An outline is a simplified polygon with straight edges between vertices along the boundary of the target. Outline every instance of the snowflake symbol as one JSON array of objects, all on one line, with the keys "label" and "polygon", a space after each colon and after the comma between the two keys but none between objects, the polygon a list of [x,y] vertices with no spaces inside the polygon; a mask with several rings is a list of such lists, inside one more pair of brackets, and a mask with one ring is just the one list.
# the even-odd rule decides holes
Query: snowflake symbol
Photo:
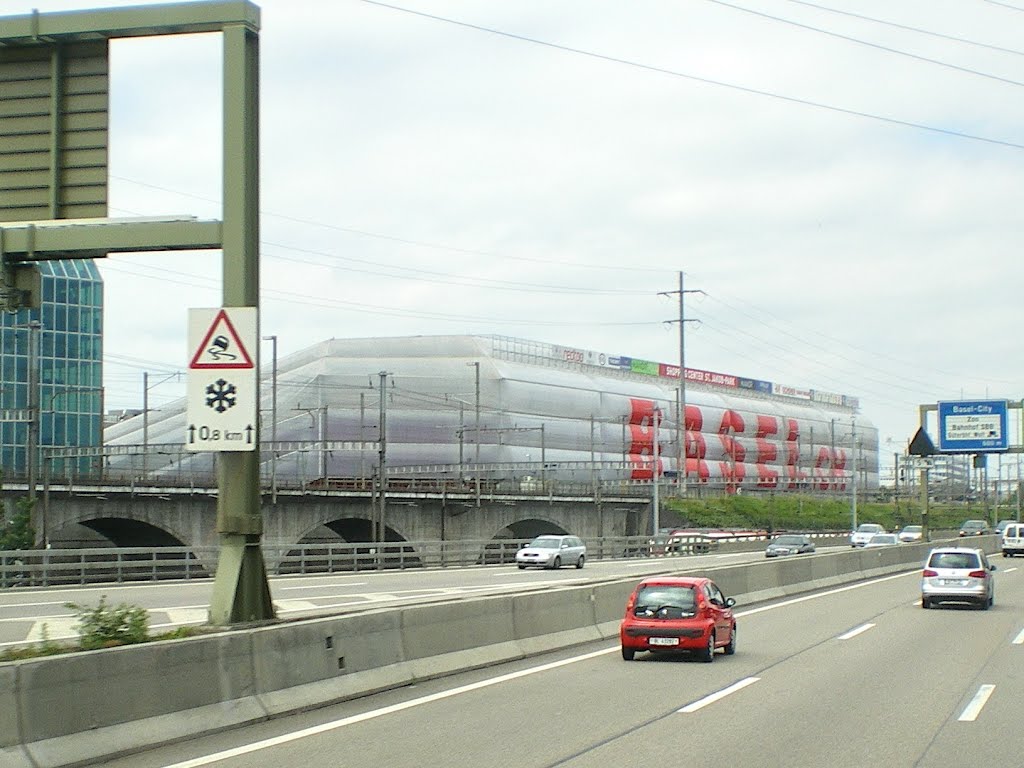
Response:
[{"label": "snowflake symbol", "polygon": [[222,413],[236,404],[236,387],[223,379],[218,379],[215,383],[207,386],[205,391],[206,395],[206,405],[215,409],[218,413]]}]

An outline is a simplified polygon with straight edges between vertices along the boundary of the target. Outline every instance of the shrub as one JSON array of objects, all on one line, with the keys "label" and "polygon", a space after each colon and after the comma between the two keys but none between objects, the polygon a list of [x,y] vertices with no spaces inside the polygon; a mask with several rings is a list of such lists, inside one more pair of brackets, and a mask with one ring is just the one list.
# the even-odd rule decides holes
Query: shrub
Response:
[{"label": "shrub", "polygon": [[35,500],[25,497],[16,502],[17,511],[5,519],[0,513],[0,550],[10,550],[33,549],[35,540],[35,531],[31,524],[31,515]]},{"label": "shrub", "polygon": [[104,594],[95,608],[67,602],[66,607],[74,611],[79,621],[79,632],[81,649],[90,650],[144,642],[149,639],[148,628],[149,617],[145,608],[122,603],[116,606],[108,606]]}]

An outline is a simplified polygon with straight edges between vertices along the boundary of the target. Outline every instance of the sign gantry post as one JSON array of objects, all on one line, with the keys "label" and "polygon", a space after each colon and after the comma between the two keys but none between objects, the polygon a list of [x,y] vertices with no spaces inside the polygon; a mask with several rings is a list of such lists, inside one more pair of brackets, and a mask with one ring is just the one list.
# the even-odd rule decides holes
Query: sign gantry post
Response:
[{"label": "sign gantry post", "polygon": [[[235,24],[223,28],[224,121],[223,226],[223,303],[226,308],[259,308],[259,81],[258,33],[251,25]],[[222,625],[265,620],[275,617],[261,546],[263,527],[259,474],[258,419],[254,418],[256,444],[250,449],[219,452],[217,464],[218,489],[217,526],[221,547],[210,610],[210,622]],[[258,314],[249,329],[248,352],[258,362]],[[252,393],[252,408],[256,409],[256,392]]]}]

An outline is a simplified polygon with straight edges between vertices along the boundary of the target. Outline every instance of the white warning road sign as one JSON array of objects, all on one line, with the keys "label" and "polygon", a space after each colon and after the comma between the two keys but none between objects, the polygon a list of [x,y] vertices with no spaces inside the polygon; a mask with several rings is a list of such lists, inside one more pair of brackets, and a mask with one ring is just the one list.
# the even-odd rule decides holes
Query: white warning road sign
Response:
[{"label": "white warning road sign", "polygon": [[187,380],[186,424],[185,446],[189,451],[249,451],[256,450],[259,395],[256,356],[258,340],[258,315],[255,307],[229,307],[224,308],[190,309],[188,334],[190,359]]},{"label": "white warning road sign", "polygon": [[[190,316],[189,336],[190,340],[190,349],[194,349],[189,365],[190,369],[246,369],[255,368],[248,349],[255,346],[255,337],[248,344],[240,336],[235,322],[242,323],[246,311],[251,311],[255,319],[255,308],[221,308],[216,310],[192,310]],[[204,329],[200,343],[193,345],[192,340],[193,331]],[[212,322],[206,323],[206,315],[210,312],[215,312]],[[255,334],[255,320],[251,332]]]}]

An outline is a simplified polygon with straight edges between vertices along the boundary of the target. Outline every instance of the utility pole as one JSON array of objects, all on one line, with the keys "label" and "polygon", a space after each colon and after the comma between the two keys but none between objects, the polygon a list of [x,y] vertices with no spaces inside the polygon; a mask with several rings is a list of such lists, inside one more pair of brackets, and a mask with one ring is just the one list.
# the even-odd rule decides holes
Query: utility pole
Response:
[{"label": "utility pole", "polygon": [[685,496],[687,492],[687,469],[688,435],[686,412],[686,378],[685,355],[685,326],[687,322],[701,322],[695,319],[686,319],[685,314],[685,293],[698,293],[705,294],[704,290],[694,289],[688,290],[684,288],[684,272],[678,271],[678,290],[674,291],[660,292],[659,295],[678,295],[678,318],[665,322],[669,324],[678,323],[679,331],[679,384],[677,388],[677,405],[679,444],[677,466],[677,473],[680,495]]},{"label": "utility pole", "polygon": [[379,499],[379,509],[375,517],[377,518],[374,524],[373,540],[381,543],[384,539],[384,525],[386,505],[386,383],[389,373],[382,370],[379,374],[380,380],[379,434],[378,469]]},{"label": "utility pole", "polygon": [[660,411],[656,406],[652,411],[653,429],[652,499],[652,505],[653,509],[652,514],[652,536],[657,536],[660,526],[659,472],[660,459],[659,452],[659,428],[658,430]]},{"label": "utility pole", "polygon": [[851,515],[852,525],[851,530],[855,531],[858,525],[857,518],[857,446],[856,423],[855,417],[851,419],[851,451],[852,459],[851,466],[852,472],[851,495]]},{"label": "utility pole", "polygon": [[481,415],[480,392],[480,361],[474,361],[466,364],[475,367],[475,466],[474,470],[475,480],[475,487],[476,505],[479,509],[481,502],[480,453],[481,426],[480,419]]},{"label": "utility pole", "polygon": [[[28,365],[27,377],[28,381],[28,402],[30,417],[28,432],[27,459],[26,463],[28,484],[28,497],[33,503],[36,498],[36,479],[39,461],[40,401],[39,383],[40,379],[40,345],[41,323],[37,320],[32,320],[28,322],[29,334]],[[35,513],[33,505],[33,518]]]},{"label": "utility pole", "polygon": [[278,399],[278,378],[277,335],[265,335],[262,339],[271,341],[272,345],[272,407],[271,440],[273,446],[271,456],[271,504],[276,506],[277,478],[276,468],[277,462],[277,451],[276,447],[278,414],[277,415]]}]

